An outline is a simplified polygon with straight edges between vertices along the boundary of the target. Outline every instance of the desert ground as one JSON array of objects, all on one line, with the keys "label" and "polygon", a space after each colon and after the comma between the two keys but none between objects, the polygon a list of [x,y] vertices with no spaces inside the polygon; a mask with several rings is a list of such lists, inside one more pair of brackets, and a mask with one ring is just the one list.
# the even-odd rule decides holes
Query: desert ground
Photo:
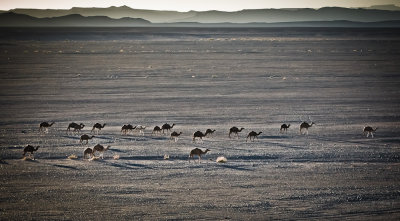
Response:
[{"label": "desert ground", "polygon": [[[0,29],[0,175],[1,179],[0,220],[272,220],[280,219],[301,220],[400,220],[400,31],[396,29],[279,28],[104,28],[29,28]],[[90,161],[83,158],[83,151],[97,144],[111,146],[102,159]],[[169,133],[152,135],[152,129],[165,123],[175,124],[171,131],[182,132],[177,142],[170,140]],[[107,125],[86,144],[80,144],[80,135],[89,133],[96,122]],[[120,133],[123,124],[147,126],[143,136],[136,132],[125,135]],[[190,150],[197,148],[211,150],[200,160],[188,161]],[[209,128],[217,131],[201,141],[192,142],[192,134],[198,130],[204,132]],[[86,125],[79,134],[65,132],[70,122]],[[23,159],[23,148],[28,145],[40,146],[32,160],[28,153]],[[303,121],[315,123],[306,135],[300,135],[299,126]],[[244,127],[238,138],[227,136],[231,126]],[[39,133],[40,122],[56,122],[46,133]],[[373,138],[362,133],[365,126],[378,127]],[[250,131],[262,132],[255,141],[245,141]],[[291,124],[287,133],[279,133],[282,123]],[[227,162],[217,163],[216,158],[226,156]],[[78,159],[68,159],[75,154]]]}]

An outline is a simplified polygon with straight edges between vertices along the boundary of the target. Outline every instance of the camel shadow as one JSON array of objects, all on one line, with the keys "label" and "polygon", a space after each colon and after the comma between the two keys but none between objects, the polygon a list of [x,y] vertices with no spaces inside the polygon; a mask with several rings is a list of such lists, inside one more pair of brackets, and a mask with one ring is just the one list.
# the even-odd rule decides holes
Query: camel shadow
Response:
[{"label": "camel shadow", "polygon": [[128,160],[143,160],[147,161],[148,160],[150,161],[155,160],[159,160],[163,159],[162,156],[132,156],[128,157],[122,157],[119,159]]},{"label": "camel shadow", "polygon": [[75,170],[80,170],[76,167],[63,165],[56,164],[52,164],[52,166],[60,168],[68,169]]},{"label": "camel shadow", "polygon": [[61,137],[69,139],[80,140],[80,136],[82,135],[73,136],[69,135],[62,135]]},{"label": "camel shadow", "polygon": [[7,148],[12,150],[13,149],[23,150],[24,148],[25,147],[15,146],[10,146]]},{"label": "camel shadow", "polygon": [[275,160],[281,158],[281,156],[277,155],[249,155],[247,156],[240,156],[230,157],[230,158],[238,160],[250,161],[255,160]]},{"label": "camel shadow", "polygon": [[149,139],[154,140],[169,140],[169,138],[165,137],[149,137]]},{"label": "camel shadow", "polygon": [[253,169],[249,169],[238,165],[220,164],[218,164],[218,167],[222,167],[223,168],[235,170],[242,171],[253,171]]},{"label": "camel shadow", "polygon": [[104,164],[118,168],[123,169],[141,169],[139,168],[146,169],[153,169],[153,168],[146,165],[140,164],[128,163],[124,164],[122,163],[108,162],[104,162]]},{"label": "camel shadow", "polygon": [[269,135],[262,135],[258,137],[261,139],[286,139],[291,137],[287,135],[286,136],[284,135],[271,135],[273,136]]}]

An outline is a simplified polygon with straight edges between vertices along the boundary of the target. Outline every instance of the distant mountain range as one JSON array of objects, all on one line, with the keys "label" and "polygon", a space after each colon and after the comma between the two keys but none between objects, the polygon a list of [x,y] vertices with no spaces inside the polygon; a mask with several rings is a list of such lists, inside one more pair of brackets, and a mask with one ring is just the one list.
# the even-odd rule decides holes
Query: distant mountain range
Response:
[{"label": "distant mountain range", "polygon": [[383,5],[366,8],[347,8],[331,7],[316,9],[310,9],[306,8],[298,9],[267,9],[245,10],[232,12],[216,11],[206,11],[202,12],[192,11],[187,12],[144,10],[134,9],[126,6],[103,8],[72,8],[67,10],[41,9],[14,9],[0,14],[0,26],[93,26],[97,27],[102,26],[198,26],[302,26],[312,27],[314,26],[361,27],[366,27],[370,26],[375,27],[383,26],[388,27],[399,27],[400,15],[400,7],[393,5]]},{"label": "distant mountain range", "polygon": [[0,14],[0,27],[71,27],[75,26],[84,27],[116,27],[114,26],[122,27],[143,26],[147,26],[152,24],[148,21],[143,19],[137,18],[129,18],[113,19],[106,16],[95,16],[85,17],[78,14],[74,14],[57,17],[47,18],[37,18],[27,15],[22,14],[18,14],[10,12]]},{"label": "distant mountain range", "polygon": [[395,6],[397,5],[390,4],[388,5],[376,5],[369,7],[364,8],[367,9],[373,9],[384,10],[395,11],[399,11],[400,9],[400,7]]}]

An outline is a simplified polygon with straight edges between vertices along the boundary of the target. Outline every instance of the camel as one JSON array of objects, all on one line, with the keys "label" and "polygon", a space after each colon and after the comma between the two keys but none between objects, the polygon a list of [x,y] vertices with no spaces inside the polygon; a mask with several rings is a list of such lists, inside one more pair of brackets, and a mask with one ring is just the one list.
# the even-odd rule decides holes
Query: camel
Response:
[{"label": "camel", "polygon": [[[310,124],[306,122],[303,122],[300,126],[300,134],[307,134],[308,136],[308,128],[313,127],[311,126],[315,124],[314,122],[310,122],[312,123]],[[304,133],[302,133],[302,129],[303,130],[307,131]]]},{"label": "camel", "polygon": [[158,133],[160,133],[161,135],[162,130],[159,126],[155,126],[152,132],[152,135]]},{"label": "camel", "polygon": [[170,139],[172,140],[173,138],[176,143],[178,141],[178,137],[183,133],[181,132],[178,133],[176,132],[175,131],[170,134]]},{"label": "camel", "polygon": [[207,129],[205,133],[205,137],[206,136],[209,134],[211,135],[217,130],[213,129],[215,130],[209,129]]},{"label": "camel", "polygon": [[48,128],[52,126],[55,122],[50,123],[46,122],[42,122],[39,127],[39,132],[49,133],[48,132]]},{"label": "camel", "polygon": [[93,138],[96,136],[90,136],[86,134],[85,134],[83,135],[82,135],[80,139],[80,142],[83,146],[83,142],[85,139],[86,143],[87,144],[88,144],[88,140]]},{"label": "camel", "polygon": [[201,139],[207,135],[205,134],[200,131],[196,131],[193,135],[193,141],[194,143],[196,138],[200,138],[200,140],[203,140]]},{"label": "camel", "polygon": [[204,154],[205,154],[209,151],[211,150],[207,149],[204,151],[203,151],[200,149],[198,148],[194,148],[196,149],[191,150],[189,157],[189,163],[191,158],[194,159],[194,155],[198,155],[199,159],[199,164],[201,160],[201,155]]},{"label": "camel", "polygon": [[175,125],[176,124],[169,125],[168,123],[164,123],[166,124],[162,125],[162,128],[161,128],[164,135],[166,133],[164,132],[166,129],[167,132],[171,130]]},{"label": "camel", "polygon": [[237,135],[237,138],[239,138],[239,137],[238,133],[242,131],[244,128],[241,128],[240,131],[237,127],[233,126],[235,127],[230,128],[229,133],[229,138],[231,138],[231,134],[233,133]]},{"label": "camel", "polygon": [[253,142],[254,141],[256,137],[258,140],[258,136],[263,132],[256,133],[258,132],[252,131],[248,134],[248,135],[246,139],[246,143],[249,138],[251,142],[251,138],[253,138]]},{"label": "camel", "polygon": [[374,130],[372,127],[368,126],[366,126],[365,128],[364,126],[363,133],[364,135],[367,134],[366,137],[369,137],[370,134],[373,139],[374,135],[373,137],[373,132],[374,132],[378,129],[377,126]]},{"label": "camel", "polygon": [[[83,159],[88,159],[93,157],[94,155],[93,154],[93,150],[90,148],[86,148],[88,149],[85,149],[83,157]],[[90,157],[87,157],[88,156]]]},{"label": "camel", "polygon": [[80,132],[81,130],[82,129],[83,129],[85,125],[82,123],[81,123],[78,125],[77,123],[71,122],[73,123],[70,123],[67,129],[67,134],[70,130],[70,128],[73,128],[74,129],[73,132]]},{"label": "camel", "polygon": [[135,130],[139,132],[140,135],[141,133],[143,137],[144,135],[144,131],[146,127],[147,126],[138,125],[136,127],[135,125]]},{"label": "camel", "polygon": [[281,134],[282,132],[286,132],[287,133],[288,128],[289,130],[290,124],[286,125],[288,124],[282,124],[280,130]]},{"label": "camel", "polygon": [[34,160],[34,151],[37,151],[38,150],[40,146],[38,146],[35,148],[34,146],[28,145],[24,148],[24,152],[23,154],[24,158],[25,156],[28,151],[30,153],[30,157],[31,155],[33,160]]},{"label": "camel", "polygon": [[100,156],[103,160],[103,156],[104,152],[108,150],[111,146],[109,146],[105,147],[99,144],[98,143],[95,147],[94,145],[93,152],[93,157],[96,151],[99,152],[100,152]]},{"label": "camel", "polygon": [[101,129],[105,127],[106,124],[104,123],[102,126],[100,123],[96,123],[96,125],[95,123],[91,131],[92,134],[95,130],[96,128],[97,130],[97,135]]},{"label": "camel", "polygon": [[129,131],[133,131],[136,127],[136,126],[134,127],[130,124],[126,125],[123,125],[121,131],[121,133],[127,135],[128,132],[129,134]]}]

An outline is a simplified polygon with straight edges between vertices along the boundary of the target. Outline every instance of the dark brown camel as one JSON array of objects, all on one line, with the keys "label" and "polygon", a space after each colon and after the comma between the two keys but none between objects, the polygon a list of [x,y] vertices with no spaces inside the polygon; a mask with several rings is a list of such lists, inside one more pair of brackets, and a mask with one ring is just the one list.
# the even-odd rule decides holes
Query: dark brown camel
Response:
[{"label": "dark brown camel", "polygon": [[200,131],[195,131],[197,132],[193,133],[193,142],[195,142],[195,139],[198,138],[200,139],[198,140],[203,140],[201,139],[207,135],[205,134]]},{"label": "dark brown camel", "polygon": [[39,127],[39,132],[46,132],[46,133],[48,132],[48,128],[52,126],[55,122],[50,123],[46,122],[42,122]]},{"label": "dark brown camel", "polygon": [[83,135],[82,135],[80,139],[80,143],[83,144],[83,141],[86,141],[85,145],[86,144],[88,144],[88,140],[93,138],[96,136],[90,136],[86,134],[85,134]]},{"label": "dark brown camel", "polygon": [[82,129],[83,129],[85,125],[82,123],[81,123],[78,125],[77,123],[73,122],[71,123],[70,123],[67,129],[67,134],[70,130],[70,128],[73,128],[74,129],[73,132],[80,132],[81,130]]},{"label": "dark brown camel", "polygon": [[161,135],[162,130],[159,126],[155,126],[152,132],[152,136],[154,134],[160,133]]},{"label": "dark brown camel", "polygon": [[202,149],[196,148],[192,150],[191,151],[189,157],[189,161],[190,163],[190,159],[194,159],[194,155],[197,155],[199,158],[199,164],[201,160],[201,155],[205,154],[209,151],[211,150],[207,149],[204,151],[200,150]]},{"label": "dark brown camel", "polygon": [[173,138],[176,143],[178,141],[178,137],[183,133],[181,132],[178,133],[176,132],[175,131],[170,134],[170,139],[172,140]]},{"label": "dark brown camel", "polygon": [[97,132],[98,134],[100,130],[105,127],[106,124],[104,123],[102,126],[100,123],[96,123],[92,128],[91,133],[92,133],[97,129],[98,130]]},{"label": "dark brown camel", "polygon": [[205,136],[210,135],[211,135],[217,130],[213,129],[215,130],[209,129],[207,129],[205,133]]},{"label": "dark brown camel", "polygon": [[25,158],[26,153],[28,152],[30,153],[30,157],[31,155],[33,160],[34,158],[34,151],[37,151],[38,150],[40,146],[37,146],[35,149],[35,147],[31,145],[27,145],[24,149],[23,157],[24,156]]},{"label": "dark brown camel", "polygon": [[258,132],[252,131],[248,134],[248,135],[246,139],[246,143],[247,142],[249,138],[251,142],[252,137],[254,142],[255,138],[259,139],[258,138],[258,136],[263,132],[256,133]]},{"label": "dark brown camel", "polygon": [[133,131],[136,127],[136,126],[134,127],[130,124],[126,125],[123,125],[121,131],[121,133],[126,135],[126,134],[130,132],[130,131],[133,132]]},{"label": "dark brown camel", "polygon": [[95,147],[94,145],[93,152],[93,157],[96,151],[99,152],[100,152],[100,157],[103,159],[104,152],[108,150],[111,146],[109,146],[105,147],[99,144],[98,143]]},{"label": "dark brown camel", "polygon": [[[85,149],[83,158],[86,159],[92,158],[93,156],[93,150],[90,148],[86,148],[88,149]],[[90,157],[87,157],[88,156]]]},{"label": "dark brown camel", "polygon": [[162,125],[162,128],[161,128],[163,132],[164,135],[165,133],[165,129],[167,132],[170,131],[175,125],[176,124],[169,125],[168,123],[164,123],[166,124]]},{"label": "dark brown camel", "polygon": [[364,126],[363,132],[364,136],[366,133],[366,137],[369,137],[370,134],[373,139],[374,135],[373,137],[373,132],[375,132],[378,128],[373,129],[371,126],[366,126],[365,128]]},{"label": "dark brown camel", "polygon": [[[300,126],[300,134],[307,134],[308,136],[308,128],[313,127],[311,126],[315,124],[314,122],[310,122],[312,123],[310,124],[306,122],[303,122]],[[304,133],[302,133],[303,130],[307,131]]]},{"label": "dark brown camel", "polygon": [[286,125],[288,124],[282,124],[280,130],[281,134],[283,132],[287,132],[288,128],[289,130],[290,124]]},{"label": "dark brown camel", "polygon": [[229,133],[229,138],[231,138],[231,134],[233,133],[237,135],[238,139],[239,137],[238,133],[242,131],[244,128],[238,129],[238,128],[234,126],[235,127],[230,128]]}]

